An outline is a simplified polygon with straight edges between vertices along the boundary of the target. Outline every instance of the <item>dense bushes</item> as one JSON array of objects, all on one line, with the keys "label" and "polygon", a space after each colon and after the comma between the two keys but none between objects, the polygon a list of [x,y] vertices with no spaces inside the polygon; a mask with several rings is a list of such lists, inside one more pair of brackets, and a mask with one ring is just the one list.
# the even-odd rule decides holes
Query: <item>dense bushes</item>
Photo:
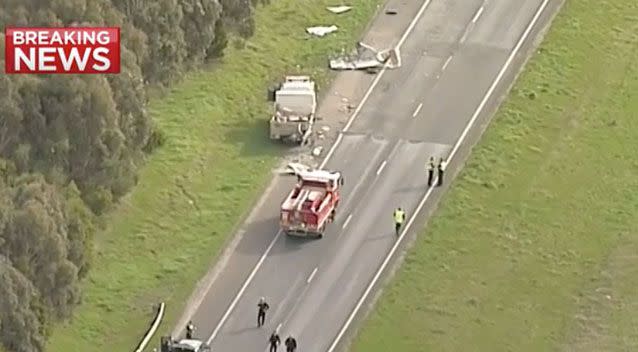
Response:
[{"label": "dense bushes", "polygon": [[[146,111],[147,99],[146,89],[150,85],[168,85],[179,79],[184,72],[209,60],[222,56],[228,40],[226,30],[248,37],[255,30],[252,14],[256,0],[3,0],[0,4],[0,26],[101,25],[122,27],[122,74],[109,76],[81,75],[0,76],[0,343],[11,352],[42,351],[51,324],[69,317],[81,298],[78,282],[88,273],[95,219],[106,211],[137,182],[137,170],[145,155],[162,142],[162,134],[156,131]],[[0,50],[4,51],[4,41],[0,38]]]}]

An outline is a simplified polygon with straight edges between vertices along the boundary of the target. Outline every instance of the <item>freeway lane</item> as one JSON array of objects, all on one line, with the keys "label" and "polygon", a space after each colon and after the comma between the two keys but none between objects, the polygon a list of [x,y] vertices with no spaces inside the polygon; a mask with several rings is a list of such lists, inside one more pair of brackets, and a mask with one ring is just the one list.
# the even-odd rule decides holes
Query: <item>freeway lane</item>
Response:
[{"label": "freeway lane", "polygon": [[[454,1],[434,0],[402,49],[404,65],[401,69],[387,72],[380,82],[347,135],[342,139],[327,167],[343,170],[348,185],[344,190],[346,200],[336,221],[322,241],[305,241],[279,236],[227,318],[212,343],[214,351],[260,351],[265,349],[267,334],[282,323],[282,337],[290,332],[296,335],[303,351],[326,351],[395,240],[390,217],[393,208],[400,204],[410,213],[414,211],[426,190],[423,167],[428,155],[445,155],[460,136],[467,123],[540,4],[540,0],[517,1],[515,7],[507,0],[475,1]],[[213,330],[219,321],[219,311],[227,307],[228,301],[217,302],[210,295],[193,318],[201,330]],[[255,302],[262,295],[268,297],[272,307],[265,330],[255,328]],[[255,233],[276,231],[277,208],[264,217],[261,228],[254,228]],[[284,187],[271,191],[281,198],[285,193]],[[218,292],[225,280],[217,280],[222,283],[208,292]],[[241,286],[229,279],[228,287]]]}]

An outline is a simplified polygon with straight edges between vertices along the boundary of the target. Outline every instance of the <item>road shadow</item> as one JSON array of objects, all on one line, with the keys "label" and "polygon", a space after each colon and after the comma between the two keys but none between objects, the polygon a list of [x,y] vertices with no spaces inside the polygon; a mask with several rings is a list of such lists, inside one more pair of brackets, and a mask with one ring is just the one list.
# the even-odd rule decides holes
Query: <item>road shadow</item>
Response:
[{"label": "road shadow", "polygon": [[[274,216],[269,218],[257,221],[253,221],[244,228],[245,232],[236,248],[236,252],[251,256],[261,256],[272,242],[280,230],[278,217]],[[303,237],[291,236],[281,233],[277,241],[271,250],[270,255],[286,254],[297,251],[321,239],[310,237]]]},{"label": "road shadow", "polygon": [[374,242],[384,240],[392,239],[396,239],[398,238],[396,234],[391,230],[381,234],[375,234],[365,239],[365,242]]},{"label": "road shadow", "polygon": [[260,330],[260,328],[256,326],[249,326],[247,327],[233,330],[228,332],[229,335],[240,335],[245,333],[249,331],[258,330]]},{"label": "road shadow", "polygon": [[[405,194],[413,194],[417,193],[422,194],[420,193],[428,192],[427,191],[429,187],[427,184],[427,175],[425,176],[426,182],[425,180],[422,184],[410,187],[404,187],[400,188],[395,191],[396,193]],[[433,184],[436,185],[436,183]]]}]

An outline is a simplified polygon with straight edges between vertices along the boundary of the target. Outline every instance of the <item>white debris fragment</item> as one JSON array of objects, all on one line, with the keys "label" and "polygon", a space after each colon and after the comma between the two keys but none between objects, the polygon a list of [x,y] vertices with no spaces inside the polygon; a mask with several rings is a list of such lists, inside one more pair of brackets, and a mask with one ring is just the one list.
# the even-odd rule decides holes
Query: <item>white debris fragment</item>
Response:
[{"label": "white debris fragment", "polygon": [[352,9],[352,7],[350,6],[329,6],[331,7],[327,7],[327,10],[336,14],[339,14],[344,13]]},{"label": "white debris fragment", "polygon": [[311,168],[303,164],[295,162],[290,162],[292,163],[287,164],[285,169],[284,169],[282,173],[287,174],[295,175],[300,173],[301,172],[311,171]]},{"label": "white debris fragment", "polygon": [[312,155],[316,157],[320,156],[321,153],[323,149],[323,147],[321,146],[317,147],[315,147],[312,151]]},{"label": "white debris fragment", "polygon": [[401,59],[399,50],[395,48],[380,51],[370,46],[363,43],[358,43],[357,52],[353,57],[341,57],[336,59],[330,60],[329,67],[334,70],[359,70],[380,69],[384,66],[391,69],[401,67]]},{"label": "white debris fragment", "polygon": [[319,26],[306,28],[307,33],[317,36],[322,37],[330,33],[334,32],[338,30],[338,26],[333,25],[328,27],[326,26]]},{"label": "white debris fragment", "polygon": [[328,126],[323,126],[322,128],[323,132],[328,132],[330,129],[330,127]]}]

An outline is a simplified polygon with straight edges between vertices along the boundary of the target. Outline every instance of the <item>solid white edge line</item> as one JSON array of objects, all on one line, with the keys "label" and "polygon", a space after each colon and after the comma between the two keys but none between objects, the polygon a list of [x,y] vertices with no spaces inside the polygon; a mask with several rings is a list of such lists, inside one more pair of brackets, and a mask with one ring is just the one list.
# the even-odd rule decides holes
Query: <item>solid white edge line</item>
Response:
[{"label": "solid white edge line", "polygon": [[482,14],[484,10],[484,6],[481,6],[474,16],[472,20],[472,23],[476,23]]},{"label": "solid white edge line", "polygon": [[376,175],[379,175],[385,167],[387,163],[387,160],[384,160],[383,162],[377,170],[376,173]]},{"label": "solid white edge line", "polygon": [[274,245],[279,238],[283,232],[279,230],[276,235],[271,242],[264,253],[259,260],[233,300],[222,317],[215,329],[207,341],[207,344],[211,345],[210,344],[217,335],[226,321],[246,289],[259,269],[274,246]]},{"label": "solid white edge line", "polygon": [[445,62],[442,68],[442,72],[443,71],[447,68],[453,57],[454,56],[449,56]]},{"label": "solid white edge line", "polygon": [[[333,352],[358,312],[382,273],[404,238],[416,218],[414,215],[420,212],[432,192],[434,188],[430,187],[418,205],[414,214],[410,218],[404,229],[377,271],[353,310],[342,327],[337,336],[333,341],[327,352]],[[550,0],[543,0],[543,2],[537,11],[531,22],[530,22],[499,73],[481,103],[476,110],[472,118],[468,123],[464,132],[458,140],[452,153],[448,156],[448,162],[450,161],[467,135],[467,133],[474,123],[476,119],[480,114],[498,84],[511,64],[511,63],[524,43],[548,4]],[[435,179],[435,184],[438,177],[438,175]]]},{"label": "solid white edge line", "polygon": [[[257,272],[283,231],[279,231],[266,250],[256,265],[227,310],[211,335],[207,341],[209,345],[219,332],[230,314]],[[320,164],[319,169],[323,169],[337,147],[341,140],[344,132],[346,132],[363,107],[363,106],[387,69],[389,63],[387,63],[375,78],[359,104],[347,123],[326,155],[322,163]],[[418,21],[432,0],[426,0],[406,30],[396,46],[396,49],[399,49]]]},{"label": "solid white edge line", "polygon": [[417,107],[413,113],[412,117],[416,117],[420,111],[422,109],[423,105],[421,102]]},{"label": "solid white edge line", "polygon": [[342,229],[345,229],[349,223],[352,218],[352,214],[350,214],[347,218],[342,226]]},{"label": "solid white edge line", "polygon": [[315,267],[310,275],[307,280],[307,284],[309,284],[311,282],[315,275],[318,269],[318,267]]},{"label": "solid white edge line", "polygon": [[470,32],[472,25],[471,21],[468,25],[468,26],[462,36],[459,41],[460,44],[463,44],[467,38]]}]

